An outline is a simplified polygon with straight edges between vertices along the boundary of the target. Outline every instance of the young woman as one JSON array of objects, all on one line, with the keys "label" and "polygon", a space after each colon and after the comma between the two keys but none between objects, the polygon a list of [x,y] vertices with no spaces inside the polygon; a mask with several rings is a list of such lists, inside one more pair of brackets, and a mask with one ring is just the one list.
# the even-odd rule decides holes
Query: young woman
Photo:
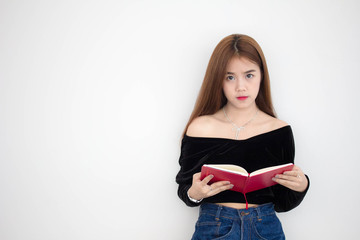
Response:
[{"label": "young woman", "polygon": [[303,199],[309,187],[309,179],[298,166],[294,165],[293,169],[278,175],[272,179],[278,184],[273,186],[245,194],[230,190],[233,186],[232,182],[221,181],[210,184],[212,175],[200,180],[200,172],[203,164],[233,164],[241,166],[250,172],[263,168],[294,162],[294,141],[291,128],[287,123],[276,118],[271,100],[269,76],[264,55],[258,43],[250,37],[245,35],[234,34],[224,38],[217,46],[212,54],[196,104],[183,135],[181,150],[181,155],[179,161],[181,168],[175,179],[179,185],[178,196],[189,206],[200,206],[199,218],[197,222],[193,239],[285,239],[281,224],[275,213],[288,211],[298,206]]}]

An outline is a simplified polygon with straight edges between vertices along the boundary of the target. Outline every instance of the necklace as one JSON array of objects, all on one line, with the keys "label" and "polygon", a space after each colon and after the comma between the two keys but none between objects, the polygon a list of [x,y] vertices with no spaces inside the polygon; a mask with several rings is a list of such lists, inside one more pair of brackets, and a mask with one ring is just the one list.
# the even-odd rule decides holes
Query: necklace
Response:
[{"label": "necklace", "polygon": [[235,135],[235,139],[238,139],[240,131],[246,128],[244,127],[254,120],[257,115],[259,111],[260,110],[257,110],[253,117],[243,125],[239,127],[232,121],[230,120],[225,111],[224,106],[222,109],[226,118],[233,126],[232,130],[236,131]]}]

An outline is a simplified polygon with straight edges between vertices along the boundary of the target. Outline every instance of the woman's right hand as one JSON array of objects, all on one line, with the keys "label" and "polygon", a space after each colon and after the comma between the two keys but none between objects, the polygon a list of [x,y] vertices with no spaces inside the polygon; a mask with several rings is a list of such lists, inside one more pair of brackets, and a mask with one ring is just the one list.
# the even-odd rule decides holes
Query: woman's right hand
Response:
[{"label": "woman's right hand", "polygon": [[213,177],[213,175],[210,175],[206,177],[202,180],[200,180],[201,172],[194,174],[193,177],[192,185],[188,191],[189,196],[194,199],[198,200],[209,197],[213,196],[223,191],[231,189],[234,186],[228,181],[220,181],[213,183],[210,185],[208,184]]}]

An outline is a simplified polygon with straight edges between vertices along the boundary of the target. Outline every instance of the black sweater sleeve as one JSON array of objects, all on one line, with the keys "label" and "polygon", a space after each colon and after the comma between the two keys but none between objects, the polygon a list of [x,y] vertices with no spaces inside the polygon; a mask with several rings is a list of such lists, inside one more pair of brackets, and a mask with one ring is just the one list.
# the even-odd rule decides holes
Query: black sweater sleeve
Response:
[{"label": "black sweater sleeve", "polygon": [[310,181],[308,176],[306,175],[305,175],[308,181],[308,185],[305,191],[303,192],[297,192],[280,185],[275,185],[273,188],[273,192],[275,196],[274,207],[276,212],[284,212],[289,211],[294,208],[298,206],[301,203],[305,196],[308,190],[310,185]]},{"label": "black sweater sleeve", "polygon": [[[276,212],[284,212],[289,211],[297,206],[301,203],[305,196],[309,188],[310,184],[309,176],[305,175],[308,181],[308,186],[304,192],[298,192],[285,187],[279,184],[273,186],[272,189],[274,196],[274,207]],[[290,131],[290,134],[288,134],[282,143],[282,151],[281,155],[282,163],[294,163],[295,151],[295,146],[292,131]]]},{"label": "black sweater sleeve", "polygon": [[178,189],[178,195],[181,200],[188,206],[191,207],[195,207],[200,205],[201,203],[202,202],[197,203],[193,202],[188,198],[187,193],[187,192],[191,186],[191,184],[179,184]]},{"label": "black sweater sleeve", "polygon": [[182,139],[180,159],[179,157],[180,170],[176,177],[176,182],[179,184],[178,189],[178,195],[181,200],[188,206],[193,207],[198,206],[202,203],[194,203],[188,198],[187,193],[192,184],[192,178],[194,174],[201,171],[201,166],[212,156],[213,152],[217,149],[219,145],[211,141],[209,142],[204,142],[200,141],[196,142],[189,142],[186,137]]}]

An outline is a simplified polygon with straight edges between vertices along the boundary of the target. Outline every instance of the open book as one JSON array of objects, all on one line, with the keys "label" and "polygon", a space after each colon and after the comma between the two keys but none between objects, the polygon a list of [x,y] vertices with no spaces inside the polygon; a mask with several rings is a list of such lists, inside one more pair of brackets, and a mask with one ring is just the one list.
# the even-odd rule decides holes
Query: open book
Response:
[{"label": "open book", "polygon": [[236,165],[225,165],[219,164],[207,165],[203,165],[201,171],[201,180],[210,175],[215,176],[211,179],[210,184],[214,182],[221,181],[230,181],[234,186],[231,190],[243,193],[247,193],[275,185],[277,183],[271,179],[277,174],[281,174],[286,171],[291,171],[294,164],[291,163],[287,164],[281,165],[260,169],[249,174],[244,168]]}]

